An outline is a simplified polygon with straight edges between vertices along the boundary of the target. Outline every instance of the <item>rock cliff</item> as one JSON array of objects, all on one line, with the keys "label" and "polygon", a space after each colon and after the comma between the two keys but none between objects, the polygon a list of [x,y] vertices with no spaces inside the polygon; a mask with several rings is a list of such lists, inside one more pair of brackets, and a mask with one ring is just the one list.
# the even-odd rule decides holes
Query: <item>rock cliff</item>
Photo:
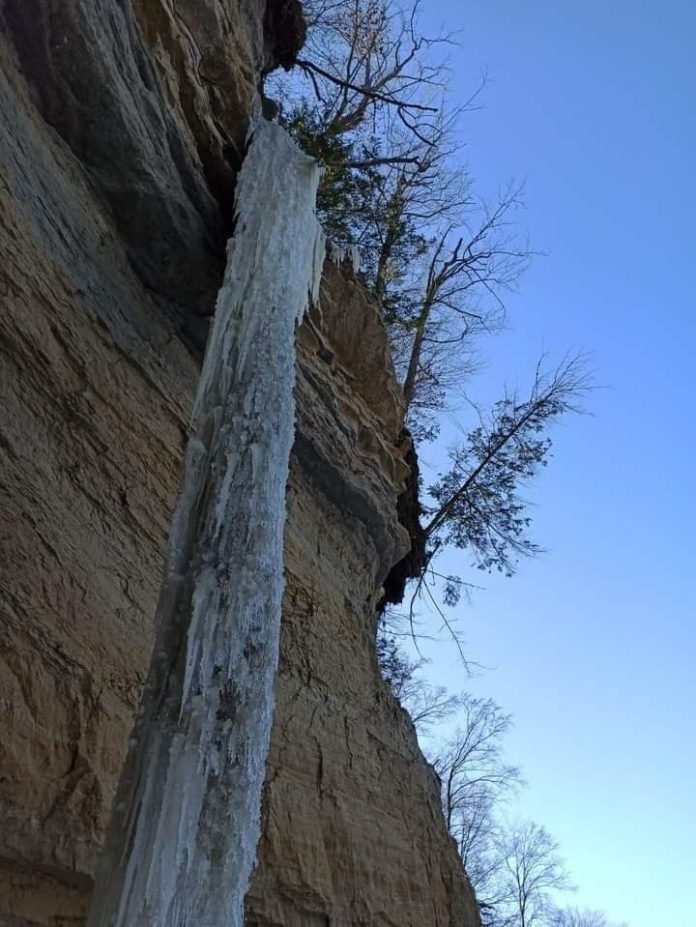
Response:
[{"label": "rock cliff", "polygon": [[[242,157],[250,103],[262,73],[291,59],[304,34],[297,6],[284,0],[5,0],[0,7],[0,101],[3,137],[0,149],[0,496],[0,924],[81,925],[94,870],[148,658],[159,579],[207,321],[221,277],[236,172]],[[286,579],[276,717],[267,774],[259,862],[247,902],[248,925],[478,925],[474,899],[442,821],[435,778],[418,750],[412,726],[379,678],[374,649],[375,606],[388,573],[411,546],[396,511],[408,471],[400,440],[401,402],[377,308],[348,269],[326,262],[320,305],[298,331],[297,435],[291,463],[285,548]]]}]

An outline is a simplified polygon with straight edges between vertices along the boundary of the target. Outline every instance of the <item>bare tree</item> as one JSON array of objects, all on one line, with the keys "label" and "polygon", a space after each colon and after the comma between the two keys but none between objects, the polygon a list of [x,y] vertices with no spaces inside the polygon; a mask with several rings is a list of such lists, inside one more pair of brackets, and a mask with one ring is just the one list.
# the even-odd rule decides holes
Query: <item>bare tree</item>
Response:
[{"label": "bare tree", "polygon": [[[442,391],[453,384],[443,381],[441,360],[449,353],[444,348],[454,345],[457,350],[466,349],[477,334],[498,331],[504,320],[504,305],[501,294],[515,285],[530,256],[529,248],[518,244],[508,229],[510,214],[521,203],[521,189],[511,188],[503,194],[494,207],[468,208],[458,217],[451,211],[443,214],[443,226],[436,234],[430,246],[421,296],[413,316],[408,322],[413,334],[403,386],[406,407],[410,410],[418,399],[419,387],[437,385]],[[432,402],[421,399],[420,405],[431,406]]]},{"label": "bare tree", "polygon": [[[350,132],[369,122],[376,123],[386,107],[414,139],[428,137],[431,117],[438,111],[432,99],[443,87],[443,61],[441,56],[433,61],[432,50],[449,42],[447,35],[428,37],[419,32],[419,0],[404,8],[391,0],[350,0],[340,3],[310,0],[307,4],[308,34],[304,51],[297,64],[309,82],[321,112],[325,130],[334,135]],[[407,148],[392,154],[392,158],[408,159],[412,156]]]},{"label": "bare tree", "polygon": [[443,686],[434,686],[428,683],[419,672],[424,664],[424,660],[412,660],[407,657],[394,637],[382,622],[377,633],[377,654],[379,667],[382,675],[394,695],[408,712],[420,736],[429,734],[432,728],[446,720],[467,704],[468,696],[452,694]]},{"label": "bare tree", "polygon": [[446,720],[459,711],[466,703],[467,696],[459,694],[452,694],[443,686],[433,686],[421,680],[414,680],[405,690],[400,700],[409,713],[414,724],[420,734],[428,734],[432,728]]},{"label": "bare tree", "polygon": [[443,809],[448,830],[454,839],[468,875],[475,889],[481,910],[483,923],[502,927],[504,921],[500,918],[509,916],[509,882],[506,877],[505,859],[500,849],[499,816],[507,800],[514,796],[523,783],[519,768],[505,762],[503,755],[504,738],[512,726],[512,719],[492,700],[462,695],[460,707],[460,726],[452,737],[440,747],[432,763],[440,778]]},{"label": "bare tree", "polygon": [[394,635],[382,627],[378,633],[378,656],[382,672],[393,692],[410,712],[419,732],[429,733],[438,722],[458,711],[460,724],[455,734],[431,755],[433,766],[440,779],[443,811],[446,823],[475,891],[483,927],[628,927],[626,923],[612,926],[602,912],[557,906],[556,895],[572,888],[558,845],[544,828],[532,822],[504,823],[503,814],[507,800],[514,796],[523,783],[519,769],[505,762],[503,754],[504,739],[512,724],[512,718],[490,699],[477,698],[469,694],[450,696],[444,688],[431,686],[424,682],[421,672],[423,660],[410,660],[399,646]]},{"label": "bare tree", "polygon": [[443,807],[448,829],[453,832],[458,814],[467,807],[470,794],[484,786],[500,792],[517,788],[521,782],[519,769],[504,763],[502,756],[502,741],[512,724],[511,716],[504,713],[493,700],[466,695],[462,697],[461,712],[462,723],[454,735],[439,752],[434,764],[442,783]]},{"label": "bare tree", "polygon": [[572,886],[557,843],[545,828],[530,821],[517,823],[497,836],[499,849],[504,866],[504,889],[501,895],[503,918],[516,927],[531,927],[544,924],[554,910],[553,897],[556,892],[572,890]]}]

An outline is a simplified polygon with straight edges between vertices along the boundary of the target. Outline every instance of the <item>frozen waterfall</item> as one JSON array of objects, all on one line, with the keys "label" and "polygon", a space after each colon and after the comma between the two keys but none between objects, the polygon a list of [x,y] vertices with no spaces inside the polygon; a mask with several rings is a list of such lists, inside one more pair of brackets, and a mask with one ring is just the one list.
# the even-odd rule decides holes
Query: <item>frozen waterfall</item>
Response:
[{"label": "frozen waterfall", "polygon": [[260,828],[260,805],[272,720],[283,583],[283,539],[288,462],[294,434],[295,329],[311,299],[316,299],[326,245],[314,213],[319,168],[295,146],[283,128],[257,119],[237,185],[235,232],[228,246],[228,263],[207,348],[193,416],[193,433],[187,448],[182,493],[173,519],[166,570],[158,604],[155,647],[117,796],[88,921],[90,927],[224,927],[242,927],[244,898],[255,860]]}]

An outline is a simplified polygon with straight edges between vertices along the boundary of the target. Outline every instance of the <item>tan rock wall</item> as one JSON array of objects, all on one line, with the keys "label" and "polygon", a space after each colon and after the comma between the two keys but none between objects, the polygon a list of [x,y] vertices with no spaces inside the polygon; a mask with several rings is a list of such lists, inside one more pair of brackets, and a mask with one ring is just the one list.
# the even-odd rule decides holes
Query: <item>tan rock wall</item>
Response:
[{"label": "tan rock wall", "polygon": [[[198,365],[203,326],[194,321],[209,307],[220,276],[226,217],[216,198],[234,182],[234,163],[225,146],[243,137],[248,103],[272,44],[263,33],[264,5],[260,2],[138,3],[135,15],[115,0],[23,3],[7,0],[1,8],[0,116],[4,130],[0,158],[0,924],[82,924],[93,872],[148,656],[160,572]],[[260,860],[248,903],[248,924],[477,924],[470,892],[442,823],[435,784],[417,748],[411,724],[379,681],[373,646],[374,604],[381,580],[408,545],[394,503],[406,472],[398,442],[400,404],[377,311],[355,282],[328,265],[321,304],[299,333],[298,431],[289,490],[286,590],[277,713],[269,765]],[[41,13],[27,28],[28,6]]]}]

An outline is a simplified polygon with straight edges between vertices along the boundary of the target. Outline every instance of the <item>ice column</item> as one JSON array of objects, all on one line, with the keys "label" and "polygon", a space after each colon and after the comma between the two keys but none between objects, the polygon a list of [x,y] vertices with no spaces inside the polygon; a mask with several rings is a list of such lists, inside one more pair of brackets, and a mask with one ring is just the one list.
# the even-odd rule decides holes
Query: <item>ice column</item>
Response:
[{"label": "ice column", "polygon": [[228,246],[228,263],[205,356],[186,457],[183,489],[173,520],[165,575],[158,603],[155,646],[100,865],[88,923],[93,927],[223,927],[242,927],[244,898],[254,865],[260,828],[260,804],[271,728],[283,584],[283,539],[288,462],[294,434],[295,329],[311,299],[317,296],[325,245],[314,211],[319,170],[279,126],[257,120],[237,184],[235,232]]}]

